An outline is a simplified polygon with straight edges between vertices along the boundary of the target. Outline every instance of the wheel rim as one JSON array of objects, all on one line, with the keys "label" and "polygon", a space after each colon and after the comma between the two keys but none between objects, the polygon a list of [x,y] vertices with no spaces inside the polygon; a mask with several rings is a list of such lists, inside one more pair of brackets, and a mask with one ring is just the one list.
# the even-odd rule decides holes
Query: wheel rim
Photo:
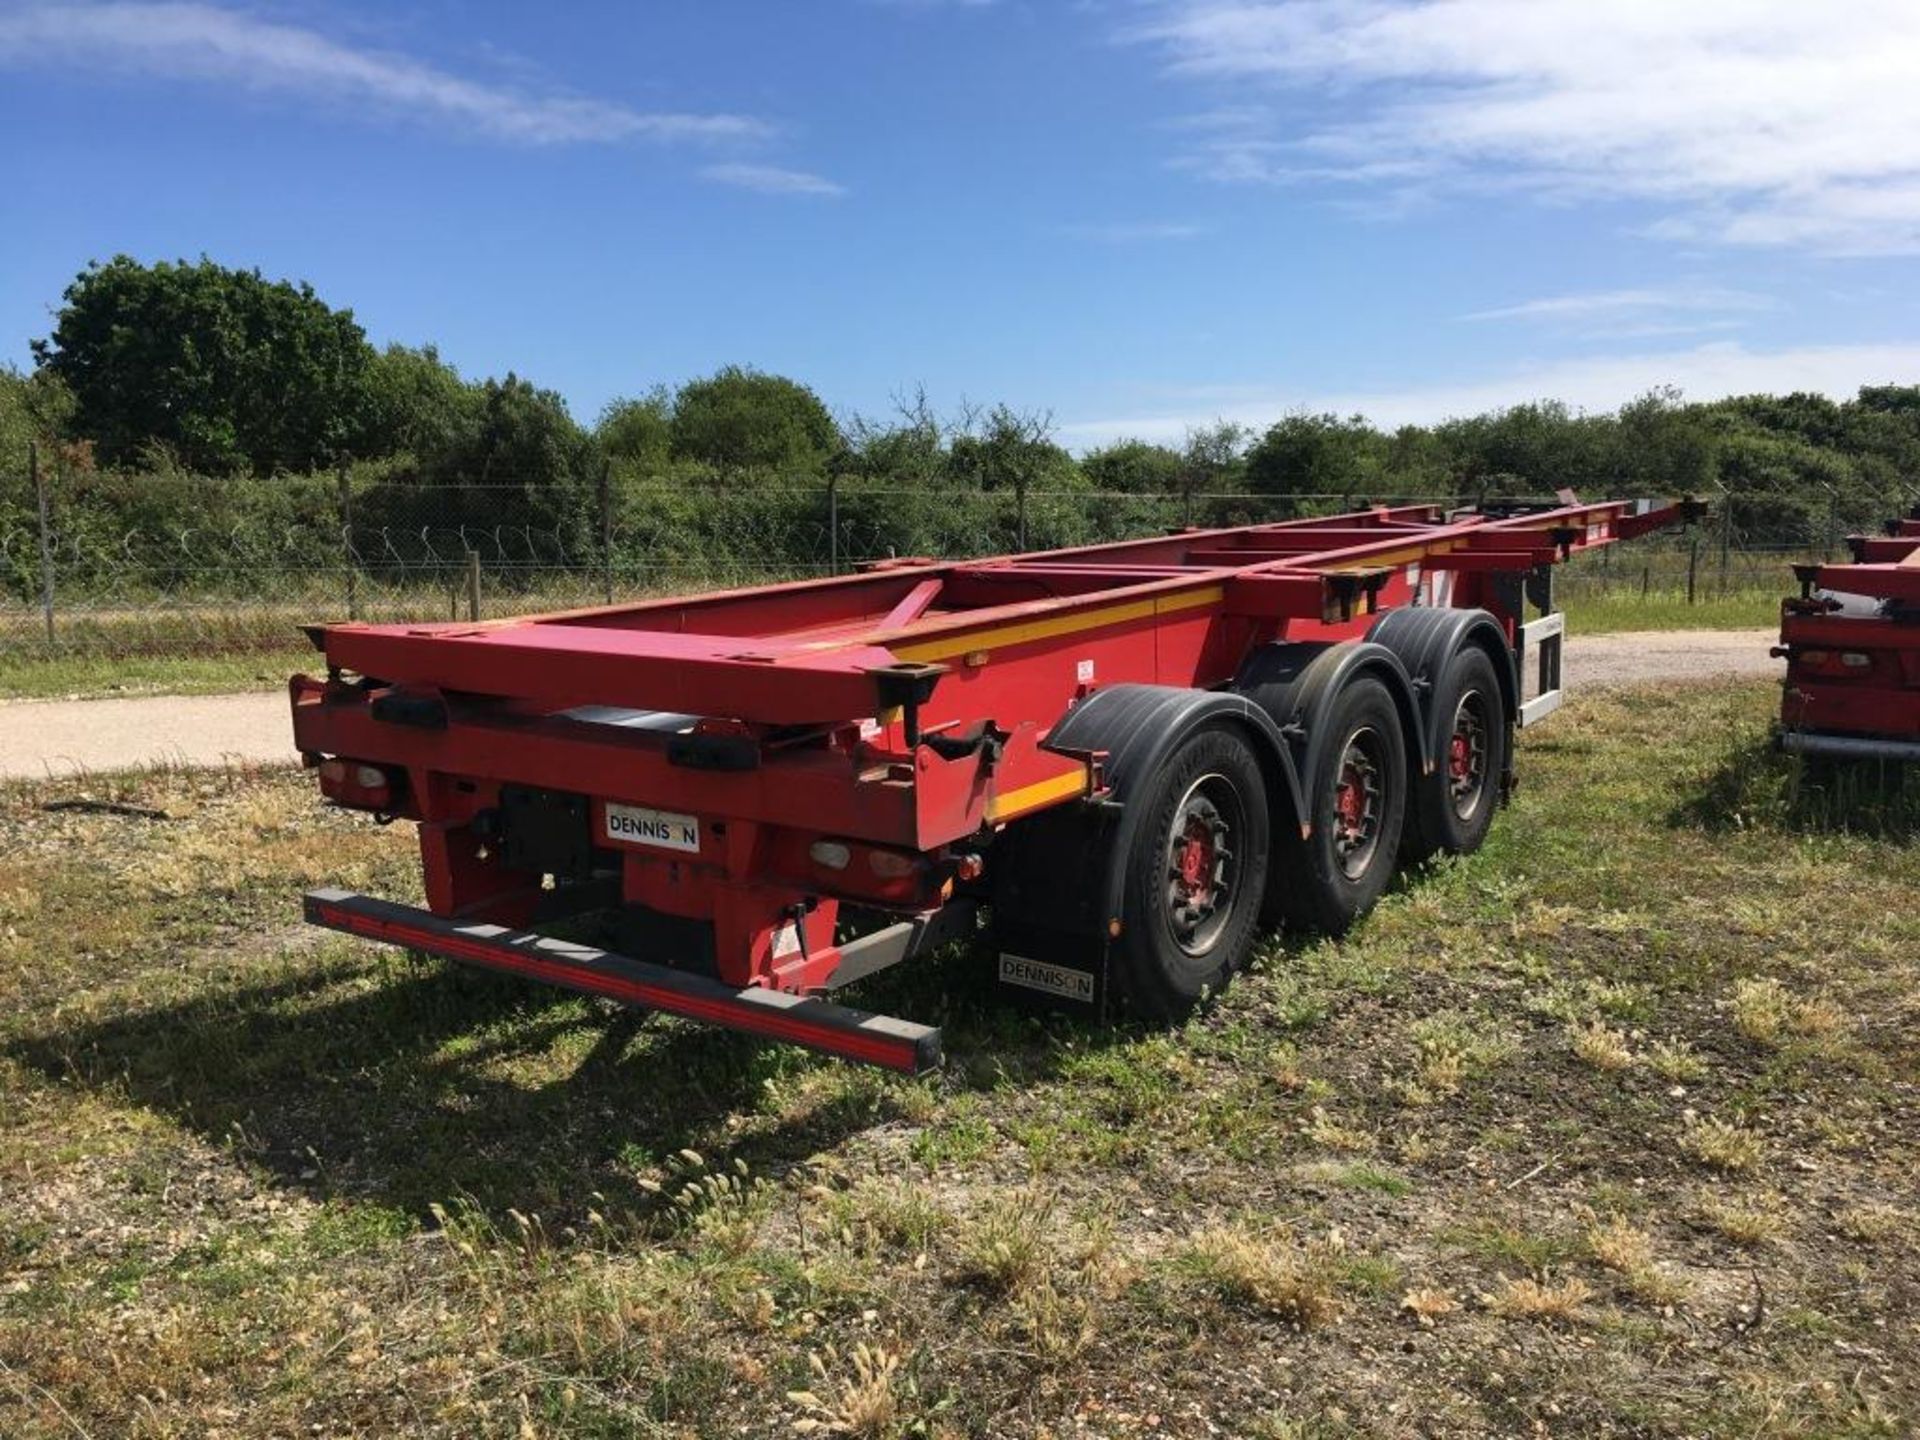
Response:
[{"label": "wheel rim", "polygon": [[1234,911],[1237,871],[1231,841],[1242,825],[1243,809],[1237,788],[1225,775],[1211,773],[1194,780],[1174,810],[1166,841],[1166,916],[1171,936],[1184,952],[1197,956],[1212,950],[1227,927]]},{"label": "wheel rim", "polygon": [[1335,775],[1333,818],[1333,840],[1335,856],[1344,875],[1352,881],[1366,873],[1377,850],[1380,836],[1384,766],[1381,736],[1372,727],[1362,727],[1347,738]]},{"label": "wheel rim", "polygon": [[1477,690],[1469,690],[1462,695],[1456,707],[1447,758],[1447,779],[1450,802],[1455,816],[1462,821],[1471,820],[1480,808],[1487,789],[1489,722],[1485,695]]}]

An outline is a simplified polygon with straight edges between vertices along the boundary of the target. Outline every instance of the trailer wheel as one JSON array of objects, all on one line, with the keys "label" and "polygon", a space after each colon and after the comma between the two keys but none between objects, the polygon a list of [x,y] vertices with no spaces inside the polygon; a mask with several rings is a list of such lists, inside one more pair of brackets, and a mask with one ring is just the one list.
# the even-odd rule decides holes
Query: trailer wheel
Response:
[{"label": "trailer wheel", "polygon": [[1511,746],[1511,732],[1493,663],[1481,648],[1469,647],[1456,652],[1447,663],[1433,697],[1433,713],[1440,718],[1439,751],[1433,772],[1415,783],[1413,800],[1408,810],[1402,859],[1418,862],[1438,853],[1469,854],[1481,847],[1499,803],[1499,791]]},{"label": "trailer wheel", "polygon": [[1312,831],[1305,838],[1285,833],[1279,844],[1277,889],[1272,908],[1286,924],[1339,936],[1372,908],[1392,877],[1400,847],[1406,801],[1406,747],[1398,709],[1382,682],[1363,676],[1346,685],[1317,723],[1326,726],[1331,739],[1318,772],[1306,778],[1306,805]]},{"label": "trailer wheel", "polygon": [[1133,1012],[1148,1018],[1178,1018],[1207,994],[1219,992],[1249,957],[1259,920],[1269,867],[1269,817],[1266,784],[1258,759],[1248,742],[1231,728],[1209,727],[1196,732],[1174,750],[1135,802],[1143,814],[1127,850],[1121,934],[1113,951],[1117,979]]}]

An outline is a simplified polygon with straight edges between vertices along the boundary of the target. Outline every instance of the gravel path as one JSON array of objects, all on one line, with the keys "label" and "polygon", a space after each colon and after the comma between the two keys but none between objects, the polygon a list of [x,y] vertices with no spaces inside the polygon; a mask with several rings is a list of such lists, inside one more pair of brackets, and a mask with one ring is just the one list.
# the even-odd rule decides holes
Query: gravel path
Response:
[{"label": "gravel path", "polygon": [[0,778],[38,777],[166,764],[204,766],[255,763],[289,763],[295,759],[286,691],[215,695],[0,702]]},{"label": "gravel path", "polygon": [[1769,657],[1769,650],[1779,640],[1776,629],[1751,630],[1626,632],[1593,636],[1569,635],[1563,662],[1563,678],[1571,699],[1583,688],[1598,688],[1650,682],[1669,682],[1737,677],[1782,677],[1784,662]]},{"label": "gravel path", "polygon": [[[290,762],[294,759],[285,691],[207,696],[0,702],[0,778],[27,778],[163,764],[207,766]],[[1570,638],[1564,667],[1568,690],[1651,681],[1679,681],[1734,676],[1779,675],[1781,663],[1767,658],[1773,631],[1642,632]]]}]

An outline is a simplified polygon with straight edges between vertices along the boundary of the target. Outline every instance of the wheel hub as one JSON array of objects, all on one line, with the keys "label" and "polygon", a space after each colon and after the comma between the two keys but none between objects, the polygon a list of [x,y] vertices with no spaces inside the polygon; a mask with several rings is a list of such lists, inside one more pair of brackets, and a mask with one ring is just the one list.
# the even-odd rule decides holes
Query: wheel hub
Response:
[{"label": "wheel hub", "polygon": [[1479,806],[1487,775],[1487,723],[1484,711],[1485,701],[1478,691],[1473,691],[1462,696],[1457,708],[1448,749],[1448,791],[1456,816],[1463,821],[1471,818]]},{"label": "wheel hub", "polygon": [[1167,917],[1175,942],[1191,954],[1202,954],[1211,947],[1225,927],[1232,911],[1232,850],[1228,847],[1234,823],[1239,818],[1238,797],[1223,776],[1205,776],[1190,788],[1174,814],[1167,845]]},{"label": "wheel hub", "polygon": [[1178,878],[1190,899],[1200,901],[1210,897],[1216,866],[1216,849],[1213,829],[1194,816],[1189,822],[1183,843],[1179,847],[1177,864]]},{"label": "wheel hub", "polygon": [[1374,748],[1377,743],[1371,730],[1360,731],[1350,738],[1342,755],[1333,800],[1333,840],[1336,857],[1348,878],[1356,879],[1366,871],[1375,849],[1379,826],[1380,772]]}]

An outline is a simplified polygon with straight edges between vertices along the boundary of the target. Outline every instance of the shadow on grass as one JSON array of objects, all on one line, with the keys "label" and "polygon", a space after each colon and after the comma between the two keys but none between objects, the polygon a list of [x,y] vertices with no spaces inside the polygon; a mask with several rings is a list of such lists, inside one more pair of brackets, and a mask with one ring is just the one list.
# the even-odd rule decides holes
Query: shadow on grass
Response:
[{"label": "shadow on grass", "polygon": [[10,1056],[61,1083],[75,1084],[160,1111],[297,1188],[418,1210],[460,1198],[498,1217],[508,1208],[563,1217],[594,1203],[640,1209],[650,1203],[637,1174],[676,1149],[714,1146],[762,1171],[777,1171],[877,1119],[883,1098],[873,1086],[838,1087],[827,1101],[753,1130],[736,1146],[726,1136],[732,1122],[757,1110],[770,1084],[811,1062],[790,1049],[436,962],[383,954],[325,966],[277,983],[224,989],[170,1005],[28,1036],[8,1045]]},{"label": "shadow on grass", "polygon": [[1838,761],[1780,753],[1769,737],[1741,744],[1694,794],[1684,797],[1669,814],[1669,823],[1721,832],[1764,827],[1808,834],[1844,834],[1909,843],[1920,837],[1920,767],[1880,761]]},{"label": "shadow on grass", "polygon": [[[418,1211],[457,1199],[500,1218],[509,1207],[553,1219],[607,1206],[645,1209],[654,1202],[637,1180],[655,1161],[686,1147],[772,1175],[902,1111],[910,1083],[852,1066],[793,1105],[777,1103],[782,1086],[835,1063],[795,1048],[396,952],[357,950],[276,982],[214,989],[176,1003],[27,1035],[7,1044],[6,1054],[48,1077],[161,1112],[296,1189]],[[1085,1023],[1023,1015],[993,998],[981,949],[959,947],[855,986],[850,1003],[947,1026],[950,1067],[935,1085],[975,1087],[1042,1077],[1068,1056],[1125,1038]]]}]

